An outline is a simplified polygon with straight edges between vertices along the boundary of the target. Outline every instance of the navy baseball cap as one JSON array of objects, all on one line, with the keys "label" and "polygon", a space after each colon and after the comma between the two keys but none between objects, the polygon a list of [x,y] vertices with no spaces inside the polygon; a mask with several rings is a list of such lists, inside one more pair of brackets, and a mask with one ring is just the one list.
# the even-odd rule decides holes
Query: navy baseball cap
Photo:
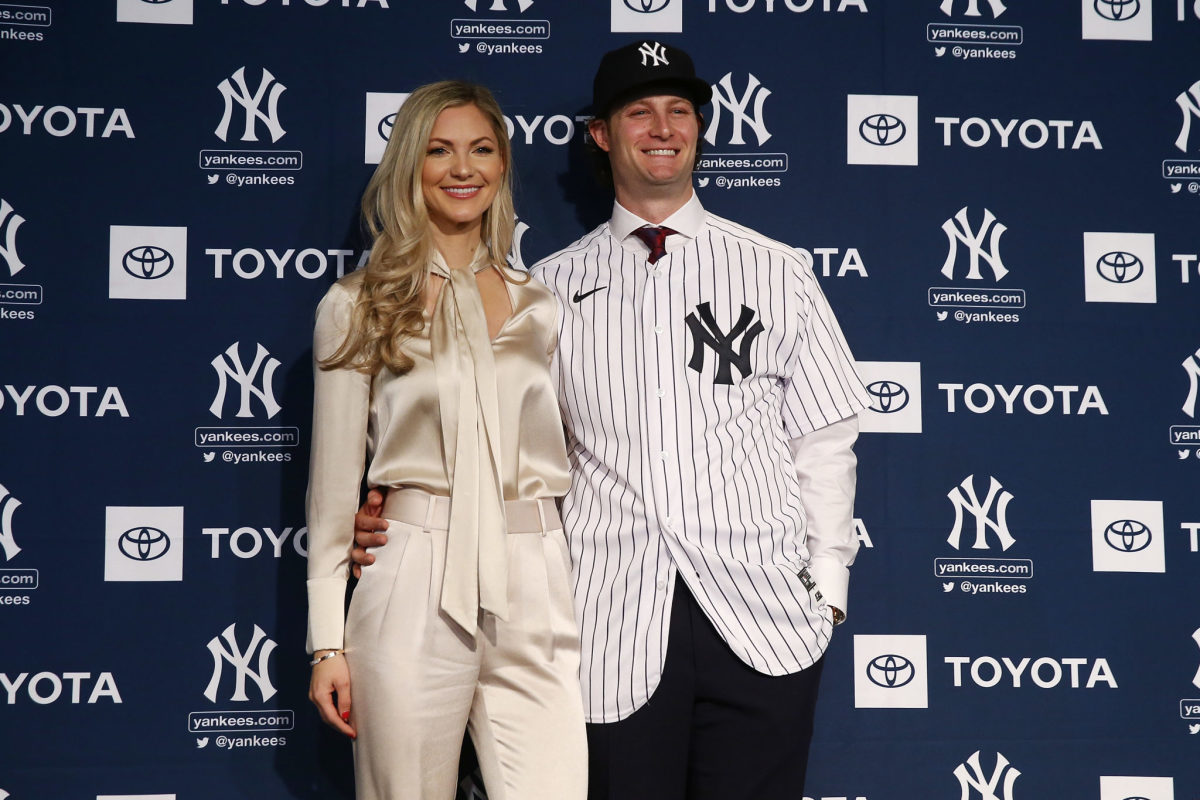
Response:
[{"label": "navy baseball cap", "polygon": [[594,78],[592,110],[596,117],[606,116],[619,102],[639,94],[643,96],[659,88],[677,92],[692,101],[697,110],[711,99],[712,91],[709,83],[697,78],[691,57],[681,49],[651,40],[641,40],[608,52],[604,55]]}]

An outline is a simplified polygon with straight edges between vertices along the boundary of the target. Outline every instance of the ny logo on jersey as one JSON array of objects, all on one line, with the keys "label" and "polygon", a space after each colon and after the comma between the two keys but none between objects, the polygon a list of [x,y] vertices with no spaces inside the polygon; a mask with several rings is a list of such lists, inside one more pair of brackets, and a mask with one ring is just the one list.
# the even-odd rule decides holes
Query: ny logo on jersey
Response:
[{"label": "ny logo on jersey", "polygon": [[[728,333],[721,330],[712,313],[709,301],[698,304],[695,311],[686,316],[685,321],[692,336],[692,354],[687,366],[699,373],[703,372],[706,348],[711,348],[719,358],[714,383],[732,385],[732,368],[736,366],[742,379],[751,373],[750,354],[755,338],[764,331],[764,326],[761,321],[755,321],[756,312],[742,304],[739,318]],[[735,351],[734,341],[742,337],[740,345]]]},{"label": "ny logo on jersey", "polygon": [[[771,95],[771,91],[761,84],[757,77],[749,73],[746,90],[739,99],[732,85],[732,73],[727,73],[717,84],[713,84],[712,111],[712,119],[704,138],[711,145],[716,145],[723,107],[731,114],[732,134],[728,143],[732,145],[745,145],[742,133],[743,124],[747,125],[754,133],[760,146],[773,136],[766,127],[763,117],[763,108],[765,100]],[[753,116],[746,111],[753,101]]]},{"label": "ny logo on jersey", "polygon": [[[240,387],[240,404],[236,416],[242,418],[254,416],[251,406],[251,396],[257,397],[271,419],[282,409],[273,396],[273,375],[281,363],[269,354],[265,347],[258,342],[255,357],[248,372],[241,361],[238,349],[241,342],[234,342],[224,353],[213,358],[211,363],[218,376],[219,384],[217,392],[210,406],[209,412],[221,419],[223,415],[228,379],[232,379]],[[255,385],[256,378],[262,382],[260,386]]]},{"label": "ny logo on jersey", "polygon": [[645,42],[640,45],[638,52],[641,56],[641,62],[642,66],[651,66],[656,67],[662,65],[669,65],[669,63],[664,45],[656,42]]},{"label": "ny logo on jersey", "polygon": [[[961,792],[961,800],[1013,800],[1013,785],[1021,773],[1013,767],[1004,755],[996,752],[996,765],[990,778],[985,779],[980,762],[980,752],[976,751],[962,764],[955,768],[954,773],[960,784]],[[979,793],[974,795],[972,789]]]},{"label": "ny logo on jersey", "polygon": [[[974,488],[974,474],[968,476],[946,495],[954,505],[955,517],[953,528],[947,540],[954,549],[959,550],[965,510],[973,515],[976,523],[975,540],[971,549],[984,550],[989,549],[986,533],[990,528],[1001,544],[1002,550],[1007,551],[1015,542],[1009,531],[1006,521],[1006,509],[1013,496],[993,477],[989,476],[989,489],[984,501],[980,502]],[[989,517],[994,508],[994,519]]]},{"label": "ny logo on jersey", "polygon": [[[269,659],[277,644],[266,636],[259,626],[254,625],[252,637],[245,651],[241,650],[236,640],[235,623],[228,626],[219,637],[214,637],[206,644],[214,660],[213,674],[203,695],[215,704],[225,662],[235,669],[235,685],[230,700],[234,702],[245,702],[249,699],[246,693],[246,680],[251,679],[257,686],[264,703],[277,693],[268,674]],[[257,650],[257,670],[251,668],[251,662]]]},{"label": "ny logo on jersey", "polygon": [[1197,80],[1193,85],[1177,96],[1176,101],[1180,108],[1183,116],[1181,130],[1175,142],[1176,147],[1183,152],[1187,151],[1193,117],[1200,118],[1200,80]]},{"label": "ny logo on jersey", "polygon": [[[969,266],[965,278],[971,280],[981,280],[980,261],[986,261],[991,268],[996,281],[1000,281],[1008,272],[999,253],[999,239],[1008,228],[1002,223],[998,222],[990,210],[985,208],[984,218],[981,225],[977,231],[972,231],[967,216],[967,207],[963,207],[953,217],[942,224],[942,228],[948,239],[948,253],[940,273],[952,280],[954,276],[954,267],[958,257],[958,246],[960,242],[968,247],[969,255]],[[986,251],[983,243],[987,236]]]},{"label": "ny logo on jersey", "polygon": [[[274,143],[286,134],[278,119],[278,100],[286,88],[264,67],[257,91],[251,93],[245,77],[245,67],[240,67],[232,76],[233,82],[227,77],[217,86],[225,102],[223,116],[214,133],[223,141],[227,139],[235,102],[245,110],[245,124],[241,141],[257,142],[256,122],[261,121],[267,128]],[[265,99],[268,108],[265,113],[260,109]]]}]

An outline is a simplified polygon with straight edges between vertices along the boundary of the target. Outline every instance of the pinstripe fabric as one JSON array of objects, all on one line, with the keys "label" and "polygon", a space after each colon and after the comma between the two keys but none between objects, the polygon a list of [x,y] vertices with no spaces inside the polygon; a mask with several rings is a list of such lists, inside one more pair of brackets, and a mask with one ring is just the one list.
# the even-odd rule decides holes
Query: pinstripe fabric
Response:
[{"label": "pinstripe fabric", "polygon": [[[796,573],[810,558],[788,440],[857,414],[868,402],[845,340],[807,262],[795,250],[705,211],[694,197],[663,223],[683,234],[669,237],[666,256],[650,266],[645,245],[629,232],[644,223],[617,205],[612,220],[532,268],[533,275],[548,285],[561,302],[560,338],[554,374],[567,431],[572,480],[562,508],[572,556],[575,599],[583,645],[581,679],[589,722],[610,722],[625,718],[646,702],[658,683],[665,655],[674,574],[677,570],[731,649],[756,671],[776,675],[794,672],[814,663],[826,649],[831,631],[830,612],[804,589]],[[721,359],[715,349],[694,339],[702,302],[708,305],[719,336],[734,328],[746,305],[754,314],[743,335],[730,341],[733,356],[761,323],[749,349],[749,375],[730,363],[731,384],[718,382]],[[695,347],[703,347],[703,367],[696,365]]]}]

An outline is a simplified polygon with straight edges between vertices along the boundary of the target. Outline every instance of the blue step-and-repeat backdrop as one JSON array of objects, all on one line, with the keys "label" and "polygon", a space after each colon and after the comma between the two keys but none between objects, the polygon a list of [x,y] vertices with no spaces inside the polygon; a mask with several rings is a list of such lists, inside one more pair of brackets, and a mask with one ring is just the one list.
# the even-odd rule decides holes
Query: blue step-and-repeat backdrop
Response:
[{"label": "blue step-and-repeat backdrop", "polygon": [[606,218],[611,199],[594,186],[581,148],[592,74],[602,52],[644,35],[686,47],[715,89],[696,186],[706,207],[808,252],[876,399],[863,421],[856,528],[863,546],[853,573],[849,620],[835,635],[824,680],[809,785],[792,798],[870,800],[1200,799],[1200,386],[1200,1],[1178,0],[4,0],[0,8],[0,799],[44,800],[352,797],[348,743],[322,728],[306,698],[304,497],[311,407],[310,335],[315,303],[330,283],[364,261],[356,205],[406,92],[429,80],[462,76],[492,86],[506,112],[517,162],[519,231],[512,261],[528,266]]}]

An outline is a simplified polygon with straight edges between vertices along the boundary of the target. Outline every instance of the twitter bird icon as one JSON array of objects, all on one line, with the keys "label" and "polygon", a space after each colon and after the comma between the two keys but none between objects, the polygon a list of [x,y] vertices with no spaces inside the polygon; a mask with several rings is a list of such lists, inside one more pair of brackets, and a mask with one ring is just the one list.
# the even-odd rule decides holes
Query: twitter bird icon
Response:
[{"label": "twitter bird icon", "polygon": [[954,582],[942,583],[943,592],[947,593],[952,592],[954,588]]},{"label": "twitter bird icon", "polygon": [[1191,453],[1188,449],[1185,449],[1177,451],[1178,457],[1181,460],[1187,459]]},{"label": "twitter bird icon", "polygon": [[939,321],[945,321],[948,317],[948,311],[941,311],[936,313],[937,319]]},{"label": "twitter bird icon", "polygon": [[209,741],[209,737],[199,737],[196,741],[196,745],[198,749],[203,749],[208,745]]},{"label": "twitter bird icon", "polygon": [[470,48],[470,42],[464,42],[458,45],[458,49],[459,53],[466,53]]},{"label": "twitter bird icon", "polygon": [[697,181],[698,186],[702,188],[708,186],[710,179],[707,177],[699,177]]},{"label": "twitter bird icon", "polygon": [[203,459],[205,463],[209,463],[213,462],[216,453],[211,451],[203,453]]},{"label": "twitter bird icon", "polygon": [[219,179],[219,174],[211,174],[207,176],[208,185],[212,185],[217,183]]},{"label": "twitter bird icon", "polygon": [[1170,186],[1170,190],[1174,195],[1180,192],[1182,188],[1182,183],[1171,183]]},{"label": "twitter bird icon", "polygon": [[1189,727],[1189,733],[1193,735],[1200,734],[1200,724],[1190,724]]},{"label": "twitter bird icon", "polygon": [[935,47],[935,55],[940,58],[944,56],[946,52],[946,47],[942,46],[940,47]]}]

